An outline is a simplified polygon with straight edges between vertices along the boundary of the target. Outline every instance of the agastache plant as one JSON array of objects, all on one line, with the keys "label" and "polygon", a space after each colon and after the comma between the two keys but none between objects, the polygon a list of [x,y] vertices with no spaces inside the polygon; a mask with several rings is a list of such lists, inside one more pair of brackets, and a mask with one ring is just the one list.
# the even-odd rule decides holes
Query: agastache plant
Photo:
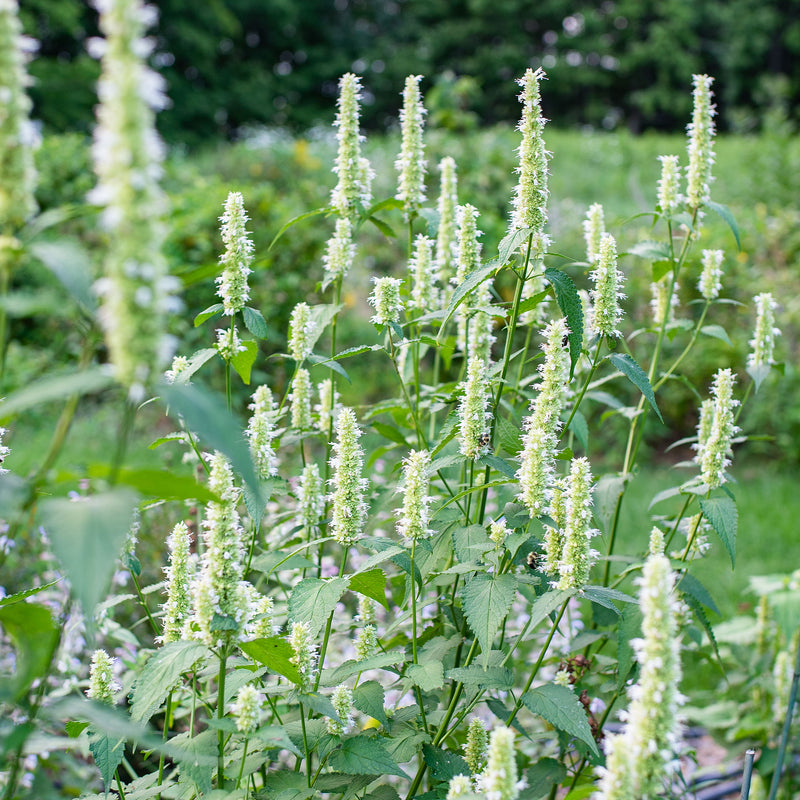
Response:
[{"label": "agastache plant", "polygon": [[658,157],[661,164],[661,174],[657,188],[657,205],[663,214],[671,214],[678,209],[683,199],[679,191],[680,183],[680,169],[678,156],[672,155],[663,155]]},{"label": "agastache plant", "polygon": [[722,265],[724,254],[722,250],[712,250],[704,249],[702,252],[702,269],[701,276],[698,283],[698,290],[705,300],[709,302],[717,298],[721,289]]},{"label": "agastache plant", "polygon": [[253,242],[249,239],[246,225],[248,218],[241,193],[231,192],[226,201],[223,214],[220,218],[221,226],[221,238],[226,247],[219,264],[223,267],[222,274],[216,278],[219,296],[223,303],[223,314],[232,315],[243,309],[250,296],[247,277],[251,272],[250,265],[253,259]]},{"label": "agastache plant", "polygon": [[592,478],[589,461],[585,458],[572,459],[564,500],[564,523],[563,548],[558,565],[559,579],[556,584],[557,590],[580,589],[588,582],[590,569],[597,555],[590,546],[591,539],[600,532],[591,526],[593,501],[591,494]]},{"label": "agastache plant", "polygon": [[418,235],[414,242],[414,251],[409,262],[409,270],[412,287],[411,291],[412,307],[424,314],[436,309],[438,298],[436,266],[433,256],[433,240],[423,235]]},{"label": "agastache plant", "polygon": [[690,208],[697,209],[710,199],[710,184],[712,180],[711,172],[714,161],[713,139],[715,132],[714,117],[716,113],[714,104],[710,101],[712,97],[711,86],[714,79],[706,75],[695,74],[693,78],[693,99],[694,103],[692,121],[687,127],[689,164],[687,168],[687,183],[686,200]]},{"label": "agastache plant", "polygon": [[768,367],[775,363],[774,356],[775,338],[781,333],[775,324],[775,311],[778,306],[771,293],[761,293],[754,298],[757,314],[753,337],[749,343],[752,349],[747,362],[749,368]]},{"label": "agastache plant", "polygon": [[586,243],[587,261],[591,264],[597,262],[600,256],[600,248],[602,236],[605,232],[604,210],[602,204],[596,203],[590,206],[587,212],[587,217],[583,222],[584,238]]},{"label": "agastache plant", "polygon": [[273,399],[271,391],[265,384],[257,388],[252,397],[252,403],[247,407],[253,412],[245,432],[250,444],[250,450],[259,475],[263,478],[274,477],[278,472],[278,460],[273,443],[277,436],[276,423],[278,412],[277,405]]},{"label": "agastache plant", "polygon": [[341,279],[348,274],[355,258],[356,246],[353,237],[352,223],[349,217],[343,216],[337,219],[333,236],[329,239],[322,259],[325,275],[322,288],[326,288],[333,282]]},{"label": "agastache plant", "polygon": [[331,532],[339,543],[346,546],[354,544],[362,534],[366,519],[368,508],[365,497],[369,484],[368,479],[363,476],[363,450],[358,442],[361,432],[354,412],[348,408],[342,408],[338,415],[335,425],[336,435],[330,465],[333,474],[330,480],[333,490],[329,498],[331,505]]},{"label": "agastache plant", "polygon": [[[730,369],[717,371],[712,386],[712,393],[714,400],[713,415],[710,425],[701,418],[701,428],[698,439],[698,451],[696,459],[700,466],[702,482],[711,489],[716,488],[727,481],[726,468],[731,462],[733,437],[739,430],[735,423],[734,408],[739,405],[739,401],[733,398],[733,388],[735,384],[735,377]],[[705,436],[702,428],[707,428],[709,432]]]},{"label": "agastache plant", "polygon": [[396,198],[403,203],[404,218],[408,221],[417,214],[419,208],[425,201],[425,183],[426,163],[424,155],[423,130],[425,112],[418,84],[423,78],[419,75],[406,77],[403,95],[403,106],[400,112],[401,132],[401,151],[395,163],[399,178]]},{"label": "agastache plant", "polygon": [[90,200],[104,208],[101,219],[108,236],[104,277],[95,285],[102,302],[100,315],[117,379],[128,388],[133,399],[142,399],[146,385],[170,359],[173,344],[166,332],[166,314],[178,307],[173,295],[178,282],[169,276],[161,248],[164,236],[161,218],[167,204],[158,183],[164,149],[154,127],[154,112],[166,106],[162,77],[149,69],[144,62],[153,45],[142,34],[155,21],[155,11],[136,0],[97,0],[100,28],[106,38],[95,47],[102,52],[102,72],[98,87],[99,101],[92,153],[98,181]]},{"label": "agastache plant", "polygon": [[191,612],[192,598],[191,592],[192,570],[189,530],[184,522],[179,522],[175,526],[167,540],[169,551],[169,565],[164,569],[167,580],[167,598],[163,607],[163,631],[161,639],[164,643],[180,641],[184,627]]},{"label": "agastache plant", "polygon": [[621,290],[623,275],[617,267],[616,241],[611,234],[603,233],[600,240],[596,267],[591,276],[595,286],[591,294],[593,306],[593,324],[597,335],[613,338],[622,336],[617,326],[622,317],[620,301],[626,297]]},{"label": "agastache plant", "polygon": [[403,505],[398,515],[397,532],[408,541],[415,541],[421,538],[427,538],[433,531],[429,528],[430,518],[429,506],[433,499],[428,493],[428,476],[427,472],[431,461],[429,451],[412,451],[403,462]]},{"label": "agastache plant", "polygon": [[294,307],[290,319],[288,339],[289,353],[299,366],[310,354],[313,346],[312,338],[316,333],[316,325],[311,314],[311,309],[304,301]]},{"label": "agastache plant", "polygon": [[339,87],[338,113],[334,124],[337,128],[338,152],[333,170],[339,179],[331,195],[331,206],[342,216],[352,218],[356,217],[357,204],[369,205],[370,199],[371,167],[361,154],[362,137],[360,133],[359,113],[359,102],[361,95],[361,84],[359,76],[347,72],[340,80]]},{"label": "agastache plant", "polygon": [[439,281],[442,285],[443,302],[449,302],[449,289],[450,281],[454,277],[457,258],[457,230],[458,226],[456,212],[458,205],[456,164],[453,158],[448,156],[442,159],[439,165],[440,175],[440,191],[437,207],[439,218],[439,224],[437,233],[435,258]]}]

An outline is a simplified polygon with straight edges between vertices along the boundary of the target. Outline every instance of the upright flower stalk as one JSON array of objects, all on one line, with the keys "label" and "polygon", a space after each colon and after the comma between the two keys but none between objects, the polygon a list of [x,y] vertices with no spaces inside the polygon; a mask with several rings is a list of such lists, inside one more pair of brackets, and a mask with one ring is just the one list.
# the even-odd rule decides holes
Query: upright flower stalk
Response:
[{"label": "upright flower stalk", "polygon": [[95,285],[102,301],[100,315],[116,376],[134,398],[142,398],[147,382],[162,372],[171,355],[172,344],[166,333],[166,314],[177,307],[173,295],[178,283],[169,276],[161,248],[164,236],[161,221],[166,202],[159,186],[164,148],[154,128],[154,112],[165,106],[162,78],[147,67],[145,61],[153,46],[143,33],[155,20],[155,11],[138,0],[97,0],[100,28],[106,38],[98,47],[102,52],[102,72],[98,86],[99,102],[92,152],[98,181],[90,199],[103,208],[102,223],[108,234],[104,277]]},{"label": "upright flower stalk", "polygon": [[[483,233],[477,229],[478,211],[474,206],[467,204],[457,208],[458,237],[457,242],[457,268],[455,278],[451,280],[456,287],[462,283],[468,275],[480,266],[481,245],[479,238]],[[465,302],[461,304],[457,310],[457,344],[462,350],[466,350],[467,338],[467,328],[469,304]]]},{"label": "upright flower stalk", "polygon": [[670,215],[678,209],[683,199],[679,192],[680,180],[680,169],[678,156],[672,155],[664,155],[657,157],[661,163],[661,174],[657,186],[657,206],[663,214]]},{"label": "upright flower stalk", "polygon": [[409,455],[403,462],[403,482],[402,487],[403,499],[402,508],[398,514],[397,533],[410,542],[415,542],[421,538],[426,538],[433,532],[429,527],[430,520],[429,505],[434,499],[428,495],[429,476],[427,475],[431,460],[428,450],[411,451]]},{"label": "upright flower stalk", "polygon": [[93,653],[90,669],[89,687],[86,693],[87,697],[104,704],[113,706],[115,702],[114,696],[120,688],[113,676],[113,660],[105,650],[99,649]]},{"label": "upright flower stalk", "polygon": [[277,406],[267,385],[262,385],[257,388],[252,397],[252,403],[247,407],[253,412],[248,423],[245,433],[250,445],[250,450],[259,476],[264,479],[278,475],[278,459],[273,442],[277,436],[276,426],[277,414]]},{"label": "upright flower stalk", "polygon": [[626,295],[621,291],[623,276],[617,267],[616,241],[611,234],[603,233],[600,238],[596,269],[591,274],[594,285],[591,295],[593,306],[593,322],[596,335],[612,338],[617,338],[622,335],[617,326],[622,317],[620,302]]},{"label": "upright flower stalk", "polygon": [[375,285],[373,291],[368,300],[375,310],[375,314],[371,318],[371,322],[377,325],[385,325],[398,322],[400,317],[400,313],[404,306],[400,296],[400,287],[403,283],[402,279],[389,277],[378,277],[373,279]]},{"label": "upright flower stalk", "polygon": [[692,120],[687,127],[689,164],[687,168],[687,186],[686,199],[690,208],[696,209],[705,204],[710,198],[710,184],[712,180],[711,172],[714,161],[713,139],[715,132],[714,117],[716,113],[714,104],[710,101],[712,97],[711,86],[714,79],[706,75],[695,74],[693,78],[693,113]]},{"label": "upright flower stalk", "polygon": [[726,468],[731,463],[732,449],[732,440],[739,429],[735,424],[734,408],[740,404],[738,400],[733,399],[733,388],[735,384],[735,377],[730,369],[717,371],[712,386],[712,393],[714,400],[713,413],[709,414],[709,406],[704,404],[699,428],[696,460],[701,469],[701,480],[711,489],[715,489],[727,481]]},{"label": "upright flower stalk", "polygon": [[333,236],[328,241],[323,259],[323,264],[325,275],[323,282],[323,289],[327,288],[330,284],[345,277],[348,273],[355,257],[356,247],[353,237],[353,230],[350,218],[344,216],[337,219]]},{"label": "upright flower stalk", "polygon": [[313,338],[316,334],[316,326],[311,313],[311,308],[304,302],[300,302],[294,308],[290,317],[288,340],[289,353],[299,366],[311,353],[313,346]]},{"label": "upright flower stalk", "polygon": [[403,94],[403,106],[400,112],[401,132],[401,151],[395,163],[395,167],[398,173],[398,190],[395,197],[403,202],[404,218],[408,222],[417,214],[420,207],[426,200],[425,185],[426,163],[424,153],[423,133],[425,110],[418,85],[422,79],[422,75],[413,75],[406,78]]},{"label": "upright flower stalk", "polygon": [[591,494],[592,478],[589,461],[585,458],[572,459],[564,500],[564,523],[563,548],[558,565],[559,579],[555,587],[561,590],[581,589],[588,583],[590,569],[597,555],[590,545],[591,539],[599,532],[591,526],[592,514],[592,498]]},{"label": "upright flower stalk", "polygon": [[445,306],[449,301],[449,285],[454,276],[457,257],[457,227],[456,210],[458,205],[456,164],[453,158],[447,156],[441,160],[439,165],[440,175],[440,192],[437,204],[437,208],[439,215],[439,224],[436,243],[436,266],[443,293],[442,301]]},{"label": "upright flower stalk", "polygon": [[722,265],[724,254],[722,250],[715,250],[703,249],[701,262],[702,266],[701,276],[698,283],[698,289],[700,293],[708,303],[718,298],[721,289]]},{"label": "upright flower stalk", "polygon": [[476,354],[469,357],[464,391],[459,407],[460,428],[459,433],[460,453],[468,458],[475,459],[489,451],[490,411],[491,397],[488,378],[488,365],[484,358]]},{"label": "upright flower stalk", "polygon": [[223,269],[222,274],[215,281],[218,286],[218,294],[223,303],[224,314],[233,316],[237,311],[242,310],[249,298],[249,289],[246,277],[251,273],[250,265],[253,259],[253,244],[248,235],[246,224],[249,219],[245,210],[242,194],[235,192],[230,192],[226,201],[223,214],[220,218],[222,240],[225,245],[225,251],[220,258],[220,264]]},{"label": "upright flower stalk", "polygon": [[190,550],[190,536],[186,523],[180,522],[175,525],[167,540],[169,551],[169,565],[164,569],[167,580],[167,598],[163,607],[163,631],[161,640],[164,644],[181,640],[185,623],[190,616],[192,597],[191,593],[192,569]]},{"label": "upright flower stalk", "polygon": [[31,103],[26,91],[31,82],[26,71],[26,63],[33,47],[33,41],[22,35],[22,28],[18,15],[19,10],[17,0],[0,0],[0,92],[3,100],[0,115],[0,234],[10,235],[21,227],[36,211],[34,192],[36,178],[33,161],[34,129],[29,118]]},{"label": "upright flower stalk", "polygon": [[414,242],[414,251],[409,262],[409,270],[412,288],[411,293],[412,307],[423,314],[436,310],[439,299],[436,284],[437,277],[436,270],[436,264],[433,257],[433,240],[423,235],[418,235]]},{"label": "upright flower stalk", "polygon": [[775,363],[774,356],[775,339],[781,332],[775,325],[775,311],[777,304],[771,293],[761,293],[754,298],[757,314],[753,337],[749,343],[752,349],[747,362],[749,368],[768,367]]},{"label": "upright flower stalk", "polygon": [[330,463],[333,475],[330,481],[333,491],[329,498],[332,504],[330,525],[333,536],[342,545],[349,546],[355,543],[363,531],[369,506],[364,499],[369,483],[363,475],[363,450],[358,442],[361,432],[354,412],[348,408],[342,408],[336,420],[336,438]]},{"label": "upright flower stalk", "polygon": [[602,204],[596,203],[591,205],[587,212],[587,216],[583,223],[584,237],[586,245],[587,260],[589,264],[595,264],[598,260],[600,256],[600,249],[601,239],[605,232],[604,210]]}]

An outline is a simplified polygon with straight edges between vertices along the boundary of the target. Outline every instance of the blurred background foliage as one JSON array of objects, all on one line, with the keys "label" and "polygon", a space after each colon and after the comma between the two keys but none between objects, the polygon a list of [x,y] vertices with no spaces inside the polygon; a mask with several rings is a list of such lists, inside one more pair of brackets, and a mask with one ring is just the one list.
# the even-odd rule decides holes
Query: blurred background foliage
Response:
[{"label": "blurred background foliage", "polygon": [[[366,88],[363,117],[366,128],[382,129],[396,121],[399,91],[407,74],[423,74],[432,116],[439,125],[460,129],[517,118],[515,79],[529,66],[543,66],[548,74],[544,113],[561,124],[580,124],[606,128],[677,130],[684,127],[690,110],[689,75],[700,72],[713,75],[722,129],[740,131],[758,129],[766,111],[778,104],[796,110],[800,100],[800,0],[608,0],[592,3],[573,0],[270,0],[154,0],[160,15],[152,64],[165,77],[173,106],[158,118],[167,141],[195,145],[213,136],[232,137],[245,125],[281,125],[300,130],[331,121],[338,77],[348,70],[361,74]],[[97,34],[96,13],[85,0],[26,0],[21,5],[25,30],[40,43],[38,57],[32,62],[34,115],[49,130],[89,130],[98,66],[86,54],[86,40]]]}]

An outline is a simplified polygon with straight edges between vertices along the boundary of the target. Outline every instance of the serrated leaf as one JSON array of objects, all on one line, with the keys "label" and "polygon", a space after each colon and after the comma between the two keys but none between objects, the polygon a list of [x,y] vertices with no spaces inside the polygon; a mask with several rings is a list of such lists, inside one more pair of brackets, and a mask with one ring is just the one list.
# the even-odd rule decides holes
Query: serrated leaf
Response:
[{"label": "serrated leaf", "polygon": [[58,583],[61,579],[59,578],[44,585],[25,590],[0,598],[0,608],[20,602],[45,590],[50,588]]},{"label": "serrated leaf", "polygon": [[341,721],[329,697],[327,697],[317,692],[299,692],[297,696],[298,701],[318,714],[337,721]]},{"label": "serrated leaf", "polygon": [[246,327],[252,335],[259,339],[264,340],[268,338],[268,328],[262,313],[257,309],[246,306],[242,309],[244,323]]},{"label": "serrated leaf", "polygon": [[503,417],[497,417],[496,422],[496,428],[501,446],[505,452],[511,456],[515,456],[519,454],[522,449],[522,434],[521,427],[510,422]]},{"label": "serrated leaf", "polygon": [[353,591],[366,596],[378,602],[388,610],[389,606],[386,596],[386,575],[381,569],[375,568],[364,572],[360,572],[350,578],[348,588]]},{"label": "serrated leaf", "polygon": [[606,474],[599,479],[593,488],[595,515],[607,533],[617,506],[618,499],[625,489],[626,482],[625,478],[612,474]]},{"label": "serrated leaf", "polygon": [[719,325],[705,325],[699,330],[703,334],[720,340],[733,347],[733,345],[725,329]]},{"label": "serrated leaf", "polygon": [[91,732],[89,736],[89,748],[103,780],[106,793],[108,792],[116,771],[124,756],[124,739],[110,738],[107,734]]},{"label": "serrated leaf", "polygon": [[297,755],[301,755],[300,751],[293,743],[282,726],[274,725],[265,725],[255,731],[252,735],[254,738],[272,748],[284,749]]},{"label": "serrated leaf", "polygon": [[30,408],[43,403],[75,396],[90,394],[106,389],[114,383],[113,377],[106,368],[97,367],[76,373],[49,377],[33,382],[9,395],[0,402],[0,419],[6,419]]},{"label": "serrated leaf", "polygon": [[735,502],[729,497],[720,497],[716,498],[701,498],[699,502],[702,512],[722,541],[730,557],[732,568],[735,568],[736,544],[736,539],[738,523],[738,512]]},{"label": "serrated leaf", "polygon": [[314,365],[321,365],[326,367],[345,378],[349,382],[351,382],[348,374],[342,366],[334,360],[329,358],[325,358],[319,355],[312,353],[306,359],[309,364]]},{"label": "serrated leaf", "polygon": [[453,547],[458,560],[463,563],[470,563],[477,562],[486,552],[494,547],[484,527],[480,525],[470,525],[472,526],[458,528],[452,532]]},{"label": "serrated leaf", "polygon": [[458,681],[468,686],[478,686],[484,689],[497,689],[505,691],[510,690],[513,686],[513,674],[510,669],[500,666],[487,666],[485,669],[479,665],[471,665],[466,667],[453,668],[447,671],[446,675],[448,679]]},{"label": "serrated leaf", "polygon": [[208,648],[200,642],[188,641],[178,641],[168,643],[154,653],[147,662],[138,677],[132,693],[131,716],[134,720],[146,722],[156,713],[168,695],[175,687],[184,673],[190,671],[194,665],[208,654]]},{"label": "serrated leaf", "polygon": [[429,769],[432,778],[436,781],[449,782],[455,775],[470,775],[471,773],[465,760],[458,754],[442,750],[428,743],[424,743],[422,748],[423,758]]},{"label": "serrated leaf", "polygon": [[513,230],[504,237],[499,244],[498,253],[498,262],[502,265],[507,264],[510,259],[511,254],[519,250],[535,231],[535,228],[523,228]]},{"label": "serrated leaf", "polygon": [[95,606],[104,595],[115,567],[116,560],[130,529],[138,496],[126,488],[114,490],[90,496],[75,502],[61,498],[51,498],[41,501],[39,508],[39,520],[47,532],[54,553],[61,563],[87,618],[92,619]]},{"label": "serrated leaf", "polygon": [[476,287],[495,274],[499,267],[497,262],[492,261],[488,263],[468,274],[463,282],[455,289],[440,329],[440,336],[441,336],[447,323],[450,319],[455,311],[458,307]]},{"label": "serrated leaf", "polygon": [[407,667],[406,672],[406,676],[417,686],[424,691],[430,691],[441,688],[444,683],[444,670],[441,662],[433,661],[428,661],[421,664],[412,664]]},{"label": "serrated leaf", "polygon": [[309,635],[312,639],[318,635],[330,614],[334,611],[342,595],[348,586],[348,579],[341,577],[327,580],[316,578],[306,578],[295,586],[289,599],[288,610],[289,619],[293,622],[309,622]]},{"label": "serrated leaf", "polygon": [[194,327],[198,327],[206,321],[212,318],[222,315],[224,308],[223,303],[216,303],[208,307],[198,314],[196,316],[194,320]]},{"label": "serrated leaf", "polygon": [[230,460],[233,469],[256,495],[259,490],[259,483],[250,453],[249,447],[243,436],[242,429],[227,409],[226,403],[210,392],[196,385],[181,386],[164,384],[160,388],[160,394],[169,407],[170,415],[183,419],[189,429],[201,437],[208,447],[221,452]]},{"label": "serrated leaf", "polygon": [[593,602],[613,611],[618,617],[620,614],[619,608],[615,605],[614,600],[618,603],[637,603],[638,601],[633,597],[617,590],[601,586],[586,586],[583,592],[583,596]]},{"label": "serrated leaf", "polygon": [[258,346],[256,342],[252,340],[242,340],[240,343],[240,349],[235,353],[231,359],[231,365],[245,384],[249,386],[252,368],[258,355]]},{"label": "serrated leaf", "polygon": [[741,252],[741,246],[740,235],[737,222],[732,212],[727,206],[708,200],[704,203],[708,208],[715,212],[730,228],[734,236],[737,246],[738,251]]},{"label": "serrated leaf", "polygon": [[528,786],[521,796],[524,800],[541,800],[549,795],[553,787],[561,783],[566,777],[567,773],[565,767],[559,762],[552,758],[540,758],[533,766],[526,771],[526,778]]},{"label": "serrated leaf", "polygon": [[575,365],[580,356],[584,329],[583,314],[583,307],[575,285],[571,278],[563,272],[549,267],[545,272],[545,278],[553,287],[559,307],[566,318],[569,331],[568,338],[571,364],[570,371],[570,380],[573,374]]},{"label": "serrated leaf", "polygon": [[585,743],[595,757],[600,756],[587,719],[586,712],[573,691],[569,687],[553,684],[545,684],[525,693],[522,697],[522,702],[534,714],[541,717],[557,729]]},{"label": "serrated leaf", "polygon": [[516,596],[517,580],[510,574],[492,575],[481,573],[472,578],[464,587],[463,592],[465,614],[470,627],[478,639],[482,650],[483,665],[486,666],[493,641],[503,621],[506,617]]},{"label": "serrated leaf", "polygon": [[358,685],[353,691],[353,703],[355,708],[375,719],[383,725],[388,727],[388,720],[385,713],[384,702],[385,696],[383,687],[377,681],[371,680]]},{"label": "serrated leaf", "polygon": [[693,611],[698,620],[708,636],[717,659],[724,672],[724,667],[722,667],[721,658],[713,629],[708,619],[702,604],[689,594],[684,594],[683,597],[685,602]]},{"label": "serrated leaf", "polygon": [[537,625],[556,610],[574,594],[572,591],[552,590],[538,597],[531,608],[529,630],[534,631]]},{"label": "serrated leaf", "polygon": [[404,653],[399,651],[380,653],[369,657],[361,661],[349,660],[333,670],[323,670],[323,680],[327,686],[336,685],[361,672],[377,669],[383,669],[403,663],[405,659]]},{"label": "serrated leaf", "polygon": [[213,730],[207,730],[192,736],[188,734],[180,734],[172,738],[169,743],[171,747],[180,757],[180,773],[182,778],[185,776],[194,782],[202,794],[210,794],[212,790],[212,777],[217,761],[217,732]]},{"label": "serrated leaf", "polygon": [[59,639],[57,627],[49,609],[39,604],[23,602],[16,602],[0,607],[0,625],[16,647],[14,676],[10,678],[6,674],[0,686],[0,698],[5,702],[15,702],[25,695],[32,683],[46,675]]},{"label": "serrated leaf", "polygon": [[664,421],[656,402],[650,382],[647,375],[635,360],[628,354],[612,353],[606,358],[621,372],[640,390],[660,419],[663,424]]},{"label": "serrated leaf", "polygon": [[708,591],[698,579],[687,572],[682,577],[676,588],[682,592],[690,595],[705,606],[714,612],[719,615],[720,613],[712,597]]},{"label": "serrated leaf", "polygon": [[379,775],[396,775],[404,778],[408,777],[389,754],[381,742],[373,737],[364,735],[360,735],[343,740],[340,750],[333,751],[328,759],[332,770],[354,774]]},{"label": "serrated leaf", "polygon": [[479,462],[490,467],[501,474],[514,480],[516,473],[515,467],[503,459],[491,454],[484,454],[479,460]]},{"label": "serrated leaf", "polygon": [[635,255],[650,261],[656,261],[671,260],[671,255],[669,247],[665,242],[647,240],[636,243],[626,252],[631,255]]},{"label": "serrated leaf", "polygon": [[73,298],[90,311],[94,311],[98,303],[91,289],[94,280],[90,256],[77,241],[60,239],[56,241],[43,241],[31,242],[28,246],[27,251],[44,264],[61,283]]},{"label": "serrated leaf", "polygon": [[288,641],[282,637],[274,636],[239,643],[239,647],[246,655],[267,667],[269,671],[283,676],[293,683],[298,685],[302,683],[302,678],[296,667],[290,660],[295,656],[292,648]]},{"label": "serrated leaf", "polygon": [[575,411],[569,426],[569,430],[573,432],[578,441],[581,445],[584,451],[588,451],[588,426],[585,416],[579,411]]}]

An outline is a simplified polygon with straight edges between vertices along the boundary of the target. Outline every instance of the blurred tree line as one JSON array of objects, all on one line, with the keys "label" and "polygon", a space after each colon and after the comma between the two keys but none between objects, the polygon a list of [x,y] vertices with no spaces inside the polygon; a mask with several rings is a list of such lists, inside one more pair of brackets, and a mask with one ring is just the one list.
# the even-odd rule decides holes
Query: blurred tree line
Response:
[{"label": "blurred tree line", "polygon": [[[424,74],[427,106],[438,124],[459,129],[518,117],[514,80],[529,66],[543,66],[549,76],[544,101],[546,114],[558,123],[668,130],[683,127],[690,112],[690,76],[697,71],[715,75],[721,126],[738,130],[756,128],[766,107],[796,108],[800,99],[800,0],[606,0],[597,4],[572,0],[324,0],[154,0],[160,15],[152,64],[165,77],[173,106],[159,116],[162,132],[169,141],[193,144],[213,136],[231,136],[247,124],[284,125],[300,129],[332,120],[338,77],[348,70],[362,74],[366,93],[363,114],[365,126],[383,127],[395,119],[405,75]],[[36,116],[48,130],[88,130],[92,124],[97,64],[86,53],[86,40],[97,34],[96,13],[84,0],[22,0],[25,30],[40,43],[30,70],[36,82],[31,90]]]}]

